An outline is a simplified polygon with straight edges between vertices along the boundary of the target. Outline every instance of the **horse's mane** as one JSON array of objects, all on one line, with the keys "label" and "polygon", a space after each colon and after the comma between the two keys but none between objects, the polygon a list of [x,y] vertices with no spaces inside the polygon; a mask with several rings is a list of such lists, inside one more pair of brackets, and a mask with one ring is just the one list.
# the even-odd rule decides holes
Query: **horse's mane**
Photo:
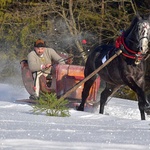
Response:
[{"label": "horse's mane", "polygon": [[128,29],[124,32],[124,36],[126,37],[128,35],[135,25],[139,20],[139,16],[137,14],[133,19]]}]

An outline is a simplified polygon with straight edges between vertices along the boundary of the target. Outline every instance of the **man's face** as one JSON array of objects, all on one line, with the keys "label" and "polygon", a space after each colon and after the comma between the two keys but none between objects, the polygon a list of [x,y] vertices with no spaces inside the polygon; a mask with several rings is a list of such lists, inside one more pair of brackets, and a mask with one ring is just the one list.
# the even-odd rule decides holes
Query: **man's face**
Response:
[{"label": "man's face", "polygon": [[45,47],[34,47],[35,51],[36,52],[38,56],[40,56],[44,53]]}]

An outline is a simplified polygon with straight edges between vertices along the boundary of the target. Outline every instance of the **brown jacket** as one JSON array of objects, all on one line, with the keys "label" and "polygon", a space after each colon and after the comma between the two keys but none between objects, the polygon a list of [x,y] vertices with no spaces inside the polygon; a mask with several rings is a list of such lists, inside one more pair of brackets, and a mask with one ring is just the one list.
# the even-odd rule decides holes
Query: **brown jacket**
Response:
[{"label": "brown jacket", "polygon": [[43,70],[41,70],[41,65],[44,64],[44,65],[48,64],[57,63],[64,64],[66,63],[62,60],[64,59],[62,58],[56,53],[54,49],[50,48],[45,48],[45,50],[43,54],[43,57],[38,56],[35,51],[31,51],[28,55],[27,58],[28,56],[28,60],[29,68],[32,72],[41,71],[42,71],[49,74],[51,69]]}]

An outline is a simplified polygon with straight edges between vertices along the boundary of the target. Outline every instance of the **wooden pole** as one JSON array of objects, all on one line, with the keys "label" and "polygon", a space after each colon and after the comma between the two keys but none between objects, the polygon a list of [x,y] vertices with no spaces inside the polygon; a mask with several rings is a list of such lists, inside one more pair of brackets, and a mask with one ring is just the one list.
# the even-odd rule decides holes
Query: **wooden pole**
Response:
[{"label": "wooden pole", "polygon": [[107,65],[114,59],[123,52],[121,51],[123,50],[118,50],[114,55],[103,64],[94,71],[81,81],[76,84],[75,86],[68,90],[65,94],[60,97],[60,98],[64,98],[65,99],[67,97],[80,86],[92,77]]}]

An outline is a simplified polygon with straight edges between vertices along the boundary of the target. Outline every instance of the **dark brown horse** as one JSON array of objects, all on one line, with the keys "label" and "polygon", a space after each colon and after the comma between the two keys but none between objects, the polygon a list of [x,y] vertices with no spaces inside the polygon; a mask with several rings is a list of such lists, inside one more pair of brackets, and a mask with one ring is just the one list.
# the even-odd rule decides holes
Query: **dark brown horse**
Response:
[{"label": "dark brown horse", "polygon": [[[141,116],[141,120],[145,120],[145,112],[150,114],[150,105],[148,101],[146,99],[144,90],[145,84],[145,70],[146,66],[145,61],[145,57],[147,56],[148,50],[148,44],[150,40],[150,17],[149,15],[145,16],[142,17],[137,15],[132,21],[132,22],[129,28],[125,31],[123,33],[116,41],[116,42],[115,46],[111,45],[103,45],[99,46],[91,52],[91,53],[88,57],[85,67],[85,77],[87,76],[104,63],[105,59],[107,59],[111,57],[111,56],[115,54],[116,50],[120,49],[123,51],[121,55],[118,56],[113,60],[104,68],[97,74],[106,82],[106,86],[104,90],[101,94],[100,103],[100,109],[99,113],[103,114],[104,110],[104,107],[108,97],[116,90],[123,85],[127,85],[128,86],[135,92],[136,92],[138,99],[138,104]],[[95,80],[97,76],[98,75],[95,75],[87,81],[85,82],[84,87],[82,94],[82,101],[77,110],[84,111],[84,106],[87,96],[88,98],[90,88]]]}]

